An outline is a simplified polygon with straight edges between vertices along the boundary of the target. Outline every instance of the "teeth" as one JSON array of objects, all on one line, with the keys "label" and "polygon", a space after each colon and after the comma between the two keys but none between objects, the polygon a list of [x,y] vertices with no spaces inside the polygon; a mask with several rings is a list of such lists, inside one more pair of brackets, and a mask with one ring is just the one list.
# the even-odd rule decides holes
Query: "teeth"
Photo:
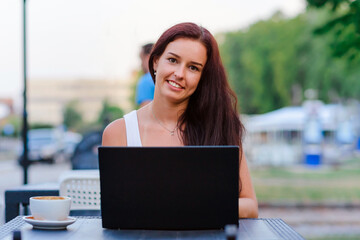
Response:
[{"label": "teeth", "polygon": [[169,84],[177,88],[181,88],[181,86],[174,82],[170,81],[169,80]]}]

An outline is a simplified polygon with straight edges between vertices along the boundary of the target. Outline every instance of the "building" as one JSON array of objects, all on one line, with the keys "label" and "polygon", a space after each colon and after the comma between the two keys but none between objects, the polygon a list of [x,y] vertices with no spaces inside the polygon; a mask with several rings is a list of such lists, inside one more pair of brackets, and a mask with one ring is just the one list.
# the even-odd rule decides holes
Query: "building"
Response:
[{"label": "building", "polygon": [[61,124],[63,121],[63,114],[65,106],[70,102],[75,100],[79,111],[82,115],[84,121],[91,122],[96,120],[102,107],[102,102],[106,99],[112,104],[119,106],[124,112],[128,112],[132,109],[131,94],[131,81],[111,80],[89,80],[81,79],[77,80],[61,79],[35,79],[28,82],[28,117],[30,123],[41,123],[57,125]]},{"label": "building", "polygon": [[360,117],[360,105],[346,106],[339,104],[332,104],[328,105],[320,104],[315,104],[317,111],[316,117],[313,118],[311,109],[305,104],[302,106],[294,106],[286,107],[267,113],[255,116],[247,116],[244,120],[244,124],[247,131],[246,137],[244,143],[245,152],[249,160],[258,165],[286,165],[306,163],[306,155],[319,155],[320,158],[319,163],[332,164],[337,164],[344,160],[353,154],[356,150],[357,138],[360,142],[360,127],[358,124]]}]

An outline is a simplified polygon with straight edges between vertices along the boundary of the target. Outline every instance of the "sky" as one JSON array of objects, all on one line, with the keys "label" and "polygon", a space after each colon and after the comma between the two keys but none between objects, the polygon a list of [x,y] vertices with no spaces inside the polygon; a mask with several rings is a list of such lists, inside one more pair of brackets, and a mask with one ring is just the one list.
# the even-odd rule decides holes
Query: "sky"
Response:
[{"label": "sky", "polygon": [[[305,10],[305,0],[260,0],[254,1],[246,0],[183,0],[179,1],[157,0],[27,0],[27,75],[28,81],[35,79],[100,79],[104,80],[123,79],[129,79],[133,71],[140,68],[139,52],[141,45],[150,42],[155,42],[166,29],[177,23],[191,21],[204,27],[214,34],[242,29],[257,21],[267,19],[279,10],[289,17],[293,17]],[[9,97],[20,100],[23,89],[22,38],[22,0],[0,0],[0,98]]]}]

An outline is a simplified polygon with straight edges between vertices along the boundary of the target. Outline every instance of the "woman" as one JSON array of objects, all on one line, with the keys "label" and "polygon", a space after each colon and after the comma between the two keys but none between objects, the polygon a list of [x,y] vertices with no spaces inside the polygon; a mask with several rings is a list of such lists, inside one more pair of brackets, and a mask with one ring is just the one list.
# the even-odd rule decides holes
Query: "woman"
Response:
[{"label": "woman", "polygon": [[152,102],[139,110],[130,113],[108,125],[103,134],[103,146],[173,146],[196,145],[240,145],[240,179],[239,218],[256,218],[258,214],[258,207],[255,193],[252,184],[245,157],[242,153],[242,144],[243,128],[236,108],[237,100],[228,83],[216,41],[209,31],[204,28],[192,23],[182,23],[174,26],[163,33],[153,48],[149,61],[149,69],[155,84],[154,98]]}]

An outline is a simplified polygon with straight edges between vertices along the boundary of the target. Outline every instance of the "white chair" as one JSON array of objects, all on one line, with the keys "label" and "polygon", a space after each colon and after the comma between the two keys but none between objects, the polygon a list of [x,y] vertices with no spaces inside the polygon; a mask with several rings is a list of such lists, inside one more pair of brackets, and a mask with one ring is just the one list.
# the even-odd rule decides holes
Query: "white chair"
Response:
[{"label": "white chair", "polygon": [[59,177],[60,185],[59,196],[67,196],[72,199],[71,210],[100,210],[100,203],[101,199],[100,194],[100,187],[99,170],[74,170],[65,172]]}]

